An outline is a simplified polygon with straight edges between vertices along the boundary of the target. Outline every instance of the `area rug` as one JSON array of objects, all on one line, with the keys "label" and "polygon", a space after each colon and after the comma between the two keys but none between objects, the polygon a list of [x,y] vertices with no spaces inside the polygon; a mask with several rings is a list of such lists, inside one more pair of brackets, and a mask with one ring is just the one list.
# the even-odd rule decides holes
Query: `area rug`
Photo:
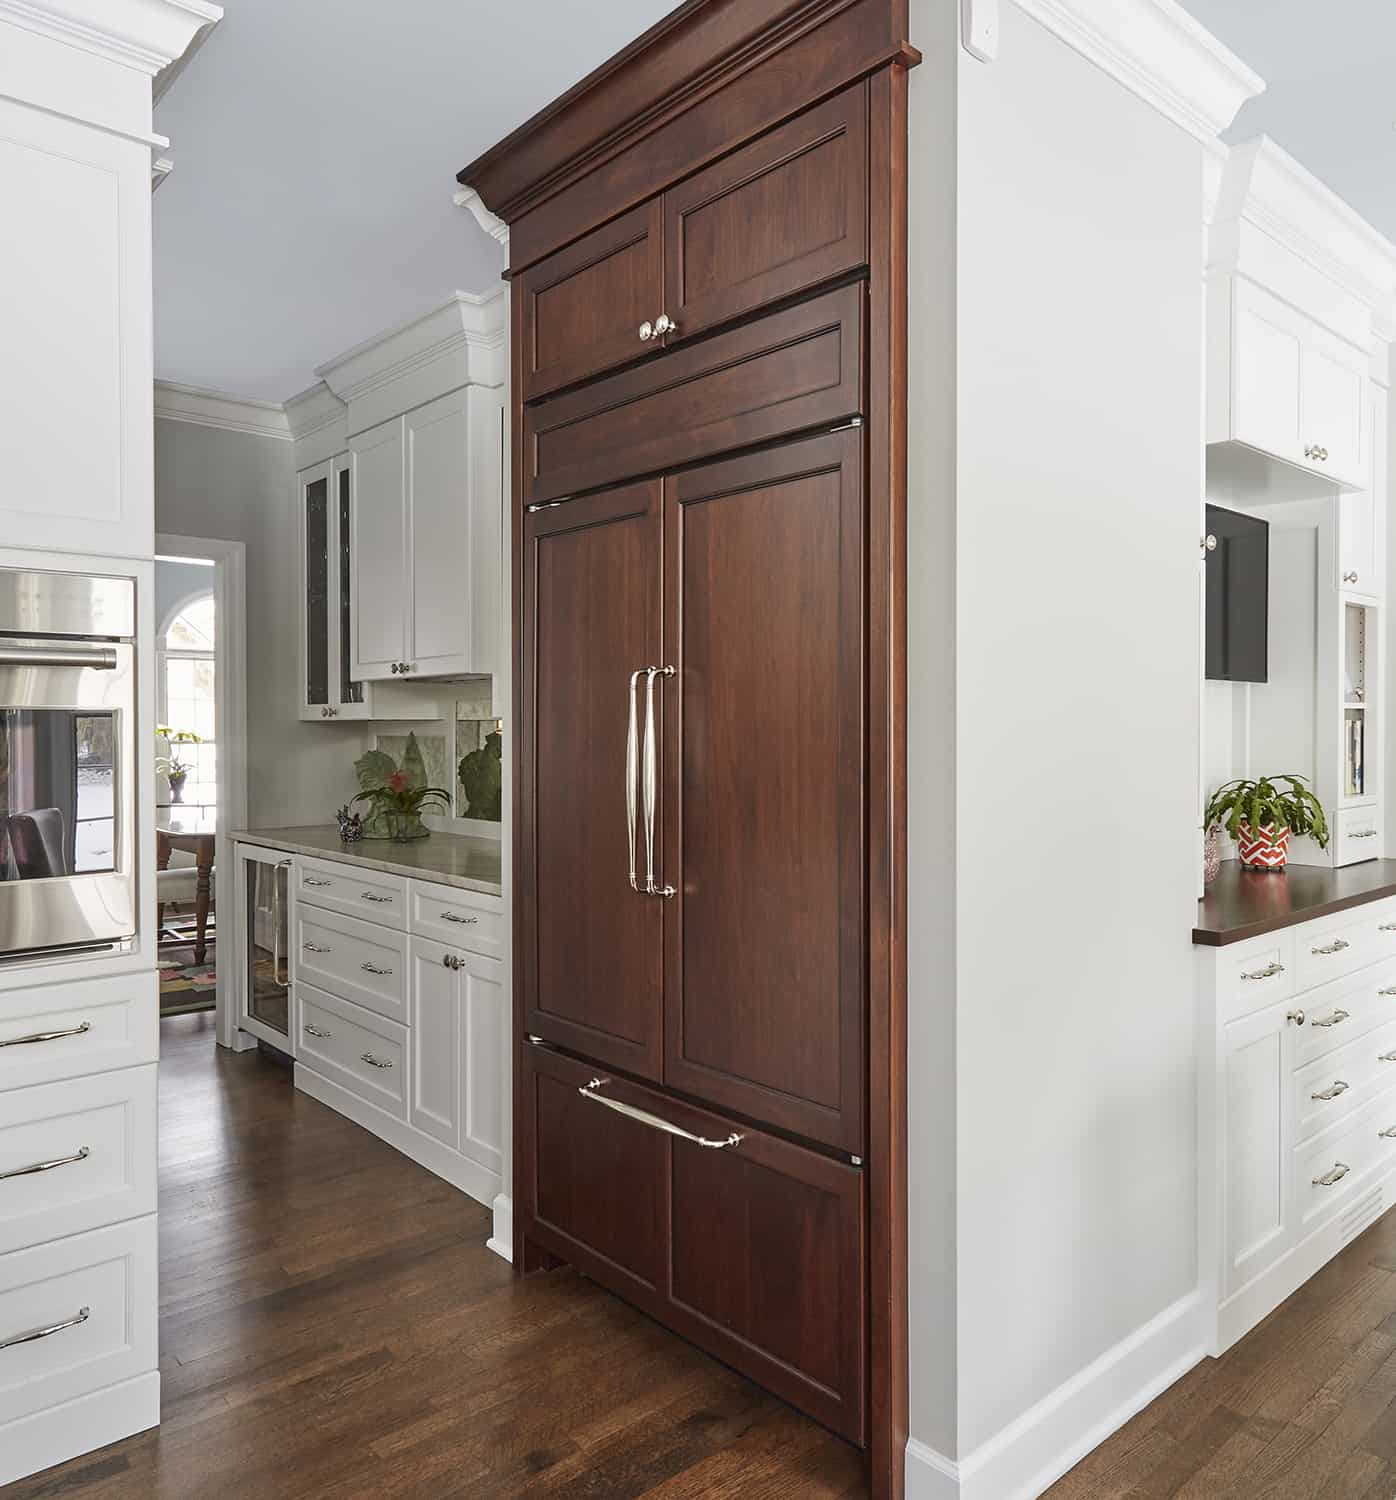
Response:
[{"label": "area rug", "polygon": [[216,973],[212,944],[204,964],[194,964],[192,945],[188,947],[168,947],[159,955],[160,986],[160,1015],[167,1016],[211,1010],[215,1007]]}]

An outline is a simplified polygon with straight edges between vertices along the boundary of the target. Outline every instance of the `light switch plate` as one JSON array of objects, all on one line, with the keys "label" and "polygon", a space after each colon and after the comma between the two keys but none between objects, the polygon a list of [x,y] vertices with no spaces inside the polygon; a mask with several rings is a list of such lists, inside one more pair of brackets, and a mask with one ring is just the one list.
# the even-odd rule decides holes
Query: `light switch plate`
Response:
[{"label": "light switch plate", "polygon": [[994,62],[998,55],[1000,32],[999,0],[961,0],[961,20],[962,42],[966,50],[979,61]]}]

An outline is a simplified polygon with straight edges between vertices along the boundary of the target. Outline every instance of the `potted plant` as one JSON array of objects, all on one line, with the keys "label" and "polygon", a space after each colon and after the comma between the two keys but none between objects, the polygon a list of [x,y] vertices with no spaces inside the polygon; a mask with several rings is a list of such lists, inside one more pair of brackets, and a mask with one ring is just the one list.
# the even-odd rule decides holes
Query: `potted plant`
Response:
[{"label": "potted plant", "polygon": [[1237,843],[1241,863],[1246,869],[1283,870],[1286,865],[1290,834],[1312,837],[1321,849],[1328,847],[1329,831],[1324,809],[1301,775],[1281,775],[1257,780],[1236,779],[1214,791],[1206,809],[1205,820],[1207,828],[1220,824]]},{"label": "potted plant", "polygon": [[156,728],[157,737],[164,741],[169,752],[156,758],[156,771],[167,776],[172,803],[182,803],[183,793],[191,766],[180,759],[174,747],[185,745],[196,745],[202,743],[201,736],[191,731],[175,730],[169,726],[161,725]]},{"label": "potted plant", "polygon": [[404,842],[428,836],[429,830],[421,823],[421,812],[427,803],[438,803],[450,808],[449,793],[441,788],[412,785],[407,774],[399,770],[390,775],[384,784],[361,791],[353,800],[370,802],[376,810],[384,813],[393,841]]}]

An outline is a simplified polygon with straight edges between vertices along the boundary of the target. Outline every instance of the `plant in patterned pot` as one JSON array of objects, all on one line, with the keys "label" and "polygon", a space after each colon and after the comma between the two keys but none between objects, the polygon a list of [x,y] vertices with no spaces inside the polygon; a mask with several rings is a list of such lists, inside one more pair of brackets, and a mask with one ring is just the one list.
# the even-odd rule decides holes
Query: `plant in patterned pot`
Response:
[{"label": "plant in patterned pot", "polygon": [[1256,780],[1240,779],[1229,782],[1213,793],[1205,812],[1206,827],[1221,825],[1236,843],[1242,866],[1251,869],[1275,871],[1286,868],[1290,835],[1311,837],[1322,849],[1328,846],[1329,830],[1323,807],[1302,776],[1285,774]]}]

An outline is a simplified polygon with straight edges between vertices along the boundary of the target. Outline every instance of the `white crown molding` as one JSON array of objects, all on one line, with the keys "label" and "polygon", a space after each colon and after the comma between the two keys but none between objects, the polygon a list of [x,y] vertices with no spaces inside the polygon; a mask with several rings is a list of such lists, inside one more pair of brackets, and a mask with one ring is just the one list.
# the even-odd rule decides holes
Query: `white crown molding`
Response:
[{"label": "white crown molding", "polygon": [[241,398],[202,388],[156,380],[154,388],[154,417],[286,441],[293,439],[285,408],[277,403]]},{"label": "white crown molding", "polygon": [[1173,0],[1015,0],[1022,10],[1200,141],[1212,140],[1230,125],[1242,103],[1264,90],[1265,82]]},{"label": "white crown molding", "polygon": [[299,442],[344,419],[346,406],[322,380],[286,401],[284,408],[293,440]]},{"label": "white crown molding", "polygon": [[[1220,226],[1245,219],[1383,317],[1390,318],[1396,291],[1396,248],[1341,198],[1268,137],[1262,135],[1231,148],[1214,221]],[[1245,269],[1236,265],[1218,265],[1218,269]]]},{"label": "white crown molding", "polygon": [[469,211],[483,230],[489,235],[507,248],[510,235],[509,225],[488,210],[476,189],[461,187],[454,192],[453,201],[456,206]]},{"label": "white crown molding", "polygon": [[[457,291],[445,303],[395,329],[360,344],[316,368],[315,372],[336,396],[348,404],[451,352],[463,351],[468,357],[478,352],[497,365],[504,346],[506,306],[502,287],[484,297]],[[481,383],[499,383],[483,379]]]},{"label": "white crown molding", "polygon": [[0,19],[153,77],[186,51],[198,31],[222,18],[222,7],[207,0],[0,0]]},{"label": "white crown molding", "polygon": [[173,170],[174,163],[170,157],[156,154],[152,150],[151,178],[152,192],[158,189]]}]

